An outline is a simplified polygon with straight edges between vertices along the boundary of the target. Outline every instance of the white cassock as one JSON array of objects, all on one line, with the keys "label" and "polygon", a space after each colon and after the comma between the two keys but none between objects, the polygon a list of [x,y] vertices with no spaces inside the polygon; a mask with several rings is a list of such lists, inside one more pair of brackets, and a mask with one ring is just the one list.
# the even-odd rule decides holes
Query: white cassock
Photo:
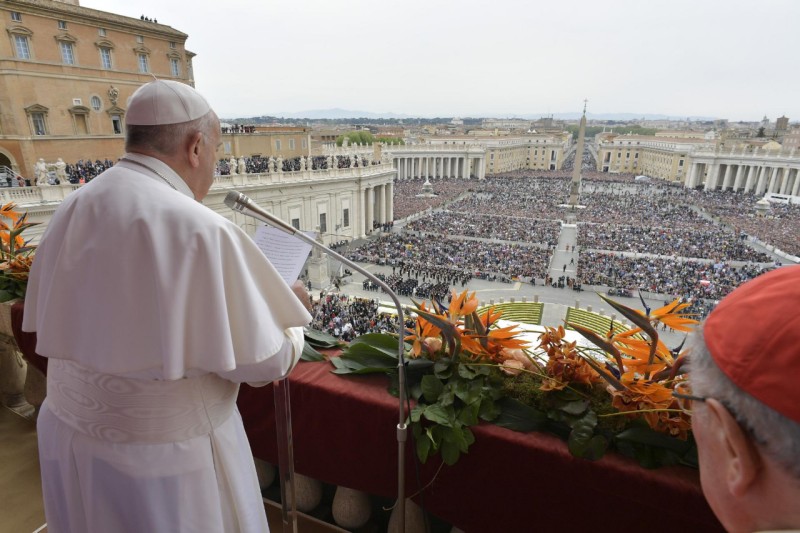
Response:
[{"label": "white cassock", "polygon": [[268,530],[249,444],[235,402],[240,382],[263,383],[288,375],[303,349],[302,327],[311,320],[306,310],[244,230],[195,200],[184,181],[160,160],[129,153],[120,163],[66,198],[52,218],[38,248],[27,291],[23,330],[38,333],[37,352],[49,358],[48,393],[38,420],[39,447],[46,515],[50,532],[259,532]]}]

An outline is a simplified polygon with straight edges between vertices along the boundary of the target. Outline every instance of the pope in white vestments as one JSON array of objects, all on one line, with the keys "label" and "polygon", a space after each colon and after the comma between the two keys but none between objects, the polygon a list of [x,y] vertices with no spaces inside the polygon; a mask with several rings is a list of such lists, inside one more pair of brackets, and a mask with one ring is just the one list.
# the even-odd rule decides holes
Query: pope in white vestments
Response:
[{"label": "pope in white vestments", "polygon": [[303,349],[302,327],[311,320],[307,310],[241,228],[198,202],[210,187],[219,133],[217,117],[195,90],[176,82],[154,81],[139,89],[129,101],[128,126],[214,123],[217,131],[191,133],[175,157],[155,157],[146,150],[128,152],[118,164],[67,197],[52,218],[37,250],[28,288],[23,329],[38,332],[37,353],[49,358],[47,396],[38,419],[40,458],[48,532],[260,532],[268,530],[250,449],[235,402],[240,382],[262,384],[289,374]]}]

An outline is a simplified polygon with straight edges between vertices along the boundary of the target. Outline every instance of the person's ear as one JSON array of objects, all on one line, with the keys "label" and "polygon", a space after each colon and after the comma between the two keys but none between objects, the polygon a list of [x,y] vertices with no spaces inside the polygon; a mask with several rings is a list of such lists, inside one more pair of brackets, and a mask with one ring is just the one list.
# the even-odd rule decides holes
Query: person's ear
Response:
[{"label": "person's ear", "polygon": [[204,141],[202,132],[197,132],[190,137],[186,148],[188,156],[189,165],[193,168],[198,168],[201,163],[201,152],[203,148],[203,141]]},{"label": "person's ear", "polygon": [[756,482],[762,467],[759,450],[749,434],[737,421],[728,409],[720,402],[710,397],[706,402],[709,413],[709,422],[715,426],[721,440],[719,450],[724,456],[725,479],[730,494],[735,497],[741,497],[745,495],[750,487]]}]

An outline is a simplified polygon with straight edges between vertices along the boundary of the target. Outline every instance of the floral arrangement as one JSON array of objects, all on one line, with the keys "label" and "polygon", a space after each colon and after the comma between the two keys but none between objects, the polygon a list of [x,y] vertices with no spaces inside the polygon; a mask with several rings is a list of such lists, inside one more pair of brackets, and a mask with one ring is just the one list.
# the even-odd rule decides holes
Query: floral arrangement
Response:
[{"label": "floral arrangement", "polygon": [[[16,211],[16,206],[12,201],[0,206],[0,303],[16,298],[24,298],[29,274],[34,257],[35,247],[23,239],[22,234],[26,229],[39,224],[27,222],[27,213],[22,214]],[[11,226],[5,221],[10,221]]]},{"label": "floral arrangement", "polygon": [[[501,312],[491,308],[479,314],[477,297],[466,292],[454,294],[448,307],[436,302],[415,304],[416,321],[405,338],[409,392],[415,403],[409,418],[419,459],[424,462],[438,452],[446,464],[454,464],[475,440],[470,428],[482,420],[518,431],[547,431],[565,439],[573,456],[596,460],[610,448],[637,459],[645,468],[671,464],[697,465],[697,458],[688,415],[680,409],[672,394],[675,384],[684,379],[680,371],[683,360],[680,349],[670,350],[659,340],[656,325],[663,324],[680,331],[689,331],[696,322],[685,312],[688,305],[677,300],[657,310],[642,312],[600,296],[634,325],[626,330],[611,319],[608,334],[601,334],[576,324],[567,324],[595,346],[586,348],[566,340],[564,327],[547,327],[534,347],[519,337],[523,332],[518,326],[498,327]],[[354,340],[339,357],[330,358],[337,374],[384,372],[393,377],[389,391],[396,393],[397,337],[386,334],[366,334]]]}]

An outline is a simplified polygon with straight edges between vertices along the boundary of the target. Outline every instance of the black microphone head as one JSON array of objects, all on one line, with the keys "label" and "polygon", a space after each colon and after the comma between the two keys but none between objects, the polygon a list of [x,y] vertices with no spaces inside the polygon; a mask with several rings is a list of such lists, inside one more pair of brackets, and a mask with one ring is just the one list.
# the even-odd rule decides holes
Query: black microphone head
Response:
[{"label": "black microphone head", "polygon": [[243,201],[248,198],[241,193],[237,191],[230,191],[226,196],[224,200],[224,204],[228,207],[232,209],[236,209],[237,203],[247,203]]}]

